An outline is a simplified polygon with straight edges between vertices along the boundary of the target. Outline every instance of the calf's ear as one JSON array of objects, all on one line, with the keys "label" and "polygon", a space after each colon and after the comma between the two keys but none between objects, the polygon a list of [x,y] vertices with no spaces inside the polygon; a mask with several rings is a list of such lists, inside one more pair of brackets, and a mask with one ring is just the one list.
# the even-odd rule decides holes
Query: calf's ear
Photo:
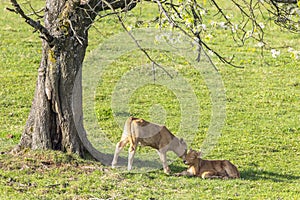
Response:
[{"label": "calf's ear", "polygon": [[179,138],[181,139],[179,140],[181,144],[184,144],[185,142],[183,138]]},{"label": "calf's ear", "polygon": [[202,152],[200,151],[198,152],[197,153],[197,157],[200,158],[202,157]]}]

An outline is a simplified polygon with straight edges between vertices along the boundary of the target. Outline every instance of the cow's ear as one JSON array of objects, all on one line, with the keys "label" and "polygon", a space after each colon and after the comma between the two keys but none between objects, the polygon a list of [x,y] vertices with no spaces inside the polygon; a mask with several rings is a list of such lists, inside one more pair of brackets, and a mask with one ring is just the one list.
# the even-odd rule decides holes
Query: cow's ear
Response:
[{"label": "cow's ear", "polygon": [[197,154],[197,157],[200,158],[202,157],[202,152],[200,150]]}]

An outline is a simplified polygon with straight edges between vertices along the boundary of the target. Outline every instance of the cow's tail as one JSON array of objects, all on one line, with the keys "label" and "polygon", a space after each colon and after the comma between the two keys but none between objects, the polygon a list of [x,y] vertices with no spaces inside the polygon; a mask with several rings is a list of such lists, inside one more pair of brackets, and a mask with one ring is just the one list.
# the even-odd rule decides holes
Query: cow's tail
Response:
[{"label": "cow's tail", "polygon": [[126,124],[127,128],[126,132],[127,130],[127,135],[130,145],[130,151],[134,151],[135,149],[135,137],[132,129],[132,125],[133,117],[131,116],[127,119]]}]

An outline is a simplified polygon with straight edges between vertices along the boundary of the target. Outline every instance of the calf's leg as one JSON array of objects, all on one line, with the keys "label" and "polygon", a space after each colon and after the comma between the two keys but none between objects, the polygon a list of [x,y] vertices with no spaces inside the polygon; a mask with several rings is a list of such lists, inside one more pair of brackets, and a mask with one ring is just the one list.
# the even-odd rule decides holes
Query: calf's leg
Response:
[{"label": "calf's leg", "polygon": [[212,171],[203,171],[205,172],[201,173],[201,177],[204,179],[209,178],[211,179],[216,178],[222,178],[222,176],[218,176],[216,172]]},{"label": "calf's leg", "polygon": [[188,171],[183,171],[180,173],[176,173],[175,176],[189,176],[190,177],[195,175],[193,174]]},{"label": "calf's leg", "polygon": [[133,161],[135,153],[137,148],[136,148],[138,143],[138,142],[134,144],[131,144],[131,145],[128,151],[129,152],[128,159],[128,170],[129,172],[132,168]]},{"label": "calf's leg", "polygon": [[231,163],[232,162],[225,160],[227,161],[224,161],[225,168],[224,169],[226,172],[228,176],[228,178],[240,178],[240,174],[236,166]]},{"label": "calf's leg", "polygon": [[166,154],[166,152],[157,151],[158,153],[163,166],[164,171],[167,175],[168,174],[170,173],[170,169],[167,163]]},{"label": "calf's leg", "polygon": [[126,145],[129,141],[127,138],[123,140],[121,140],[121,141],[117,143],[115,151],[114,156],[112,163],[112,168],[116,168],[115,167],[117,163],[118,157],[121,151]]}]

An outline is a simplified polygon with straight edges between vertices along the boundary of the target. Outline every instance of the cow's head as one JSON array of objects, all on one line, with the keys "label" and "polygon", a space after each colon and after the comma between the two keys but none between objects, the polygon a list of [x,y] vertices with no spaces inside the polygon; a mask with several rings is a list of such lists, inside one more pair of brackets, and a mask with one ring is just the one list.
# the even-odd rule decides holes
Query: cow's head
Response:
[{"label": "cow's head", "polygon": [[199,152],[198,152],[192,149],[191,148],[185,157],[184,162],[183,160],[184,164],[188,165],[192,165],[197,162],[198,162],[198,158],[200,158],[201,154],[200,150]]},{"label": "cow's head", "polygon": [[185,141],[181,138],[179,140],[179,149],[181,150],[181,154],[179,156],[181,159],[185,160],[185,159],[187,152],[187,145]]}]

